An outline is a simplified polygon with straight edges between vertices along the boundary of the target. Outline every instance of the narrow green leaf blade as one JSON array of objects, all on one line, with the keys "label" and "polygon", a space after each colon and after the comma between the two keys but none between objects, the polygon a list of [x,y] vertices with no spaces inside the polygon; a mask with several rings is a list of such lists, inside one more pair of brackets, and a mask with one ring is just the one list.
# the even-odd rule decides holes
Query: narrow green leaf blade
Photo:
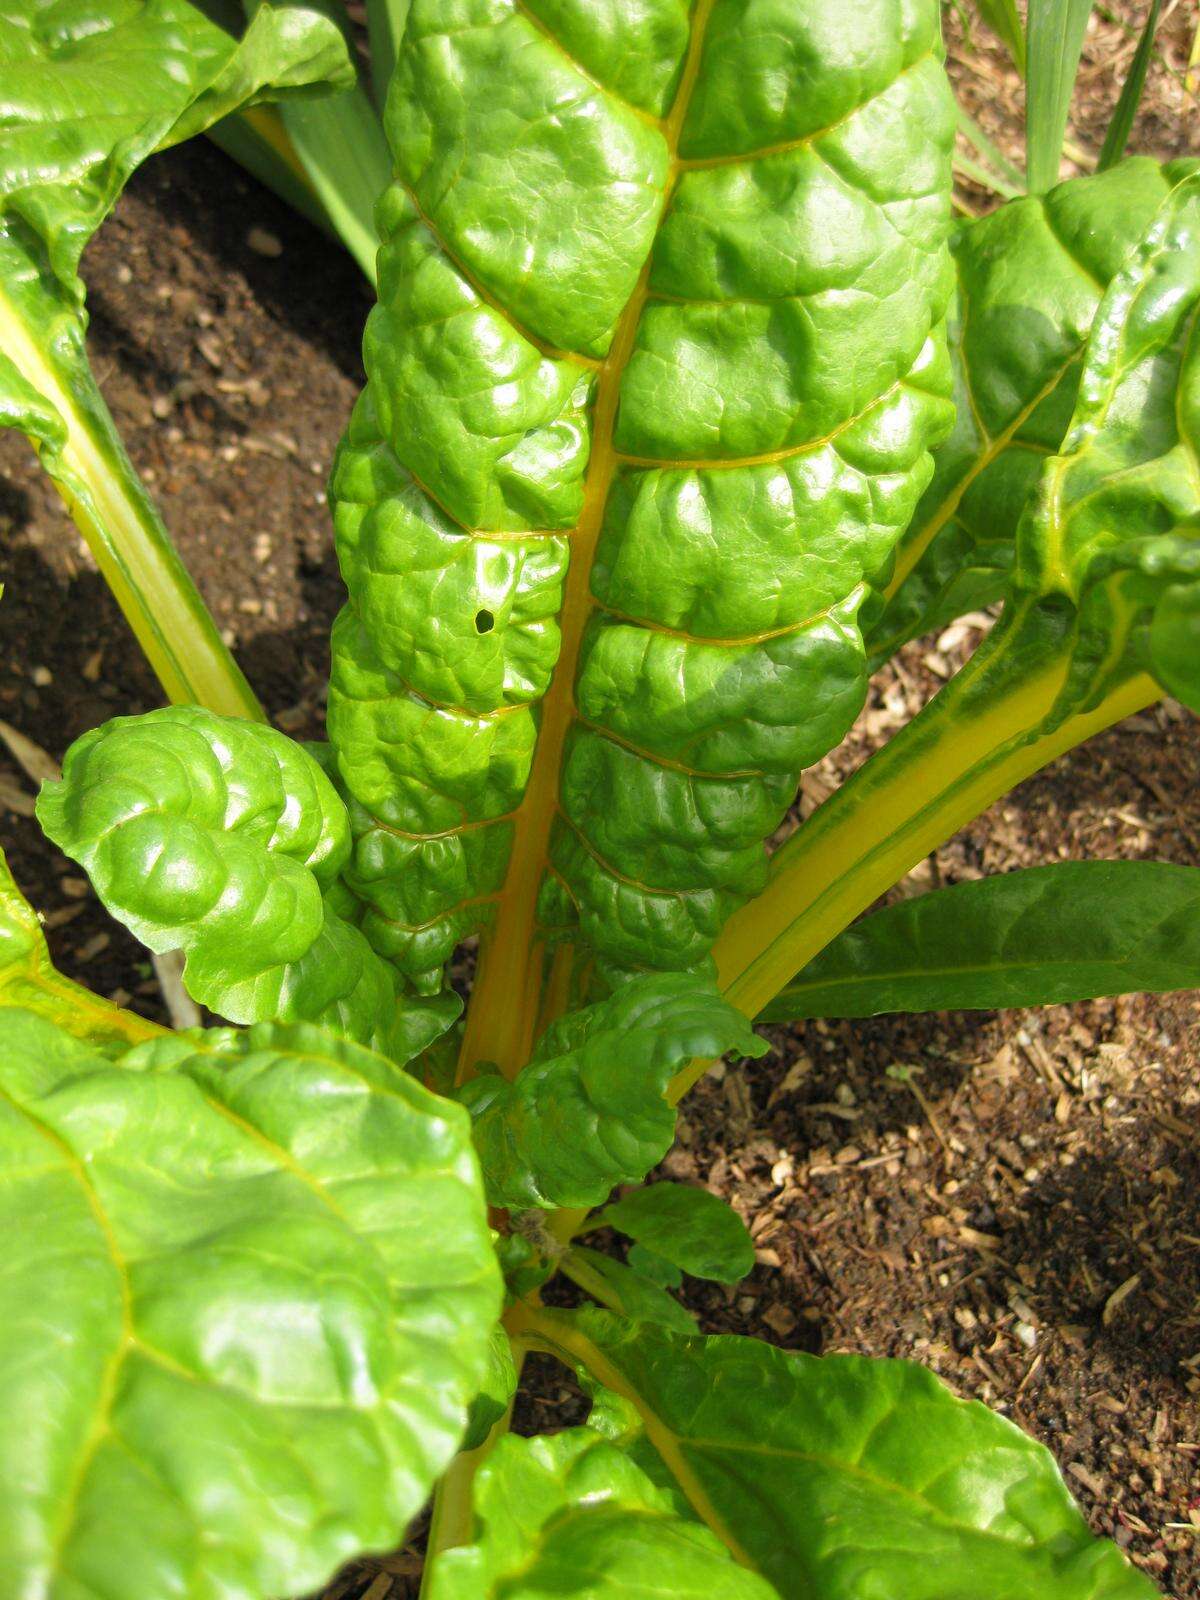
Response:
[{"label": "narrow green leaf blade", "polygon": [[737,1282],[752,1270],[755,1260],[753,1243],[742,1219],[728,1204],[706,1189],[663,1181],[632,1192],[606,1207],[594,1220],[596,1226],[608,1224],[693,1276],[729,1283]]},{"label": "narrow green leaf blade", "polygon": [[640,1418],[642,1438],[625,1433],[623,1443],[660,1487],[669,1486],[742,1562],[766,1576],[784,1600],[859,1600],[867,1594],[918,1600],[1031,1600],[1153,1600],[1154,1586],[1126,1565],[1117,1547],[1093,1537],[1046,1450],[978,1402],[959,1401],[932,1373],[913,1363],[841,1355],[822,1358],[780,1350],[742,1336],[685,1337],[656,1326],[632,1327],[609,1314],[588,1310],[537,1315],[538,1337],[627,1403],[624,1412]]},{"label": "narrow green leaf blade", "polygon": [[391,78],[399,53],[409,8],[409,0],[366,0],[367,23],[370,46],[370,61],[371,81],[375,103],[380,112],[384,108]]},{"label": "narrow green leaf blade", "polygon": [[612,996],[556,1022],[545,1033],[528,1065],[510,1082],[493,1073],[476,1078],[457,1095],[471,1110],[489,1198],[493,1204],[515,1208],[592,1206],[603,1202],[618,1183],[639,1182],[667,1151],[673,1139],[676,1113],[663,1096],[670,1078],[688,1059],[717,1057],[733,1050],[744,1056],[761,1056],[767,1048],[741,1014],[722,1000],[711,983],[692,974],[651,974],[631,980]]},{"label": "narrow green leaf blade", "polygon": [[376,279],[375,259],[379,244],[373,211],[391,178],[392,162],[380,119],[363,86],[359,85],[329,98],[287,102],[280,106],[280,115],[292,146],[323,209],[339,237],[372,285]]},{"label": "narrow green leaf blade", "polygon": [[1014,0],[975,0],[980,14],[1008,49],[1019,72],[1024,76],[1026,71],[1027,58],[1025,30]]},{"label": "narrow green leaf blade", "polygon": [[451,1025],[462,1006],[452,993],[423,1002],[402,996],[395,971],[375,952],[360,929],[343,916],[338,875],[351,849],[346,809],[313,756],[276,730],[184,705],[112,721],[77,740],[64,759],[62,781],[45,785],[38,801],[38,818],[46,834],[87,871],[106,907],[155,952],[185,951],[185,983],[193,997],[236,1023],[272,1020],[322,1022],[405,1062]]},{"label": "narrow green leaf blade", "polygon": [[475,1511],[482,1525],[477,1543],[441,1552],[433,1564],[428,1589],[429,1600],[541,1600],[552,1594],[583,1600],[775,1600],[775,1591],[761,1578],[737,1566],[709,1531],[676,1512],[668,1498],[622,1450],[589,1428],[575,1428],[550,1437],[503,1439],[477,1476],[474,1493]]},{"label": "narrow green leaf blade", "polygon": [[1152,55],[1162,0],[1150,0],[1139,43],[1112,116],[1097,165],[1098,172],[1111,168],[1123,156],[1141,100]]},{"label": "narrow green leaf blade", "polygon": [[813,1017],[863,1017],[882,1013],[1045,1005],[1138,991],[1156,992],[1200,987],[1200,869],[1145,862],[1114,861],[1054,864],[958,884],[883,909],[843,933],[767,1007],[762,1020],[781,1021]]},{"label": "narrow green leaf blade", "polygon": [[118,1593],[125,1600],[265,1599],[310,1592],[355,1552],[393,1547],[455,1449],[484,1370],[489,1330],[500,1310],[500,1288],[466,1117],[373,1054],[315,1029],[218,1030],[141,1045],[114,1064],[29,1013],[0,1009],[0,1220],[7,1242],[0,1296],[0,1524],[5,1592],[63,1600]]},{"label": "narrow green leaf blade", "polygon": [[1033,194],[1043,193],[1057,184],[1064,136],[1087,23],[1092,9],[1092,0],[1030,0],[1027,29],[1027,164],[1028,186]]}]

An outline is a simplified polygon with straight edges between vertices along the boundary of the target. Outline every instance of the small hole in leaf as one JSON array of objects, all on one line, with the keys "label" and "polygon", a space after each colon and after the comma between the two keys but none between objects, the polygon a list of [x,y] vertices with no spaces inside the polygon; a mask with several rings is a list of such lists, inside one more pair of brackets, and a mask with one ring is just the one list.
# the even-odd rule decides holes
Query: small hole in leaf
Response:
[{"label": "small hole in leaf", "polygon": [[491,631],[496,623],[493,613],[486,609],[482,609],[477,612],[475,619],[476,632],[482,635]]}]

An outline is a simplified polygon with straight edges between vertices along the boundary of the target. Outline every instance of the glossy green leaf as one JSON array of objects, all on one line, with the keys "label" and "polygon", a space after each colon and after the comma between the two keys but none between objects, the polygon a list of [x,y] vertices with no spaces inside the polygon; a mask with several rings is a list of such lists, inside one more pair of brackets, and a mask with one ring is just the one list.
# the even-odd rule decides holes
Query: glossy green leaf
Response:
[{"label": "glossy green leaf", "polygon": [[1028,186],[1032,193],[1043,193],[1057,184],[1064,137],[1087,25],[1094,0],[1029,0],[1027,26],[1027,80],[1026,133]]},{"label": "glossy green leaf", "polygon": [[1110,861],[1056,864],[963,883],[890,906],[845,931],[764,1010],[764,1022],[811,1017],[861,1017],[887,1012],[1011,1007],[1062,1003],[1129,992],[1200,988],[1200,869],[1149,862]]},{"label": "glossy green leaf", "polygon": [[746,1226],[732,1207],[706,1189],[663,1181],[634,1191],[606,1207],[595,1219],[595,1225],[608,1224],[693,1276],[731,1283],[745,1277],[754,1268],[754,1247]]},{"label": "glossy green leaf", "polygon": [[839,740],[864,701],[865,671],[857,613],[928,481],[930,448],[950,424],[942,320],[951,284],[946,253],[954,111],[943,74],[936,0],[865,0],[855,9],[851,66],[843,0],[716,0],[582,5],[573,0],[468,0],[451,15],[440,0],[413,0],[386,111],[397,179],[381,206],[380,294],[363,342],[369,381],[335,465],[331,498],[349,605],[335,632],[328,726],[346,789],[441,895],[407,908],[399,866],[375,883],[380,916],[425,936],[430,958],[477,930],[484,936],[477,1009],[465,1052],[514,1072],[529,1056],[515,997],[533,993],[545,944],[596,952],[601,973],[688,968],[700,962],[728,911],[764,880],[764,846],[792,800],[800,771]]},{"label": "glossy green leaf", "polygon": [[950,334],[957,410],[953,433],[936,451],[934,475],[901,542],[886,608],[874,603],[866,642],[875,663],[889,656],[906,640],[1002,598],[1011,574],[1016,528],[1046,461],[1061,445],[1074,406],[1083,349],[1103,293],[1135,242],[1144,235],[1173,185],[1197,166],[1195,162],[1160,164],[1138,156],[1101,175],[1070,180],[1043,196],[1019,200],[960,227],[953,245],[959,286]]},{"label": "glossy green leaf", "polygon": [[457,1096],[470,1108],[491,1203],[512,1208],[591,1206],[603,1202],[616,1184],[639,1181],[663,1156],[673,1140],[676,1113],[663,1096],[670,1077],[687,1059],[735,1053],[760,1057],[768,1046],[753,1033],[745,1018],[720,999],[710,982],[689,974],[656,974],[634,979],[609,998],[559,1020],[546,1030],[530,1061],[512,1083],[493,1073],[472,1080]]},{"label": "glossy green leaf", "polygon": [[48,836],[87,871],[106,907],[155,952],[183,949],[188,993],[233,1021],[309,1021],[327,1024],[402,1061],[418,1053],[453,1021],[461,1005],[453,994],[423,1003],[400,995],[396,973],[374,951],[359,929],[340,915],[338,872],[351,850],[347,811],[317,763],[305,750],[275,730],[187,706],[115,720],[77,740],[65,756],[62,782],[45,784],[38,802],[38,818]]},{"label": "glossy green leaf", "polygon": [[1115,1546],[1093,1538],[1046,1449],[980,1403],[960,1401],[927,1370],[913,1363],[848,1356],[811,1357],[738,1336],[684,1337],[657,1326],[630,1326],[603,1312],[539,1313],[533,1318],[535,1342],[556,1351],[626,1402],[594,1416],[660,1485],[669,1488],[743,1562],[772,1582],[783,1600],[861,1600],[867,1594],[916,1600],[1151,1600],[1154,1586],[1126,1564]]},{"label": "glossy green leaf", "polygon": [[1124,153],[1144,90],[1147,73],[1154,50],[1155,38],[1161,7],[1161,0],[1150,0],[1137,48],[1125,79],[1107,131],[1097,166],[1100,172],[1114,165]]},{"label": "glossy green leaf", "polygon": [[70,980],[54,968],[38,917],[19,890],[0,850],[0,1008],[13,1007],[33,1012],[102,1050],[123,1049],[133,1043],[159,1035],[163,1030],[132,1012],[124,1010]]},{"label": "glossy green leaf", "polygon": [[1036,497],[1018,528],[1014,587],[1017,595],[1072,609],[1071,669],[1048,725],[1089,710],[1137,673],[1154,673],[1160,659],[1174,688],[1189,704],[1200,705],[1200,657],[1188,651],[1187,615],[1194,612],[1200,579],[1200,174],[1195,171],[1172,190],[1145,236],[1113,279],[1097,312],[1086,352],[1075,410],[1060,453],[1046,462]]},{"label": "glossy green leaf", "polygon": [[153,151],[188,137],[235,108],[259,98],[345,81],[352,70],[343,34],[316,0],[269,0],[256,6],[240,37],[189,0],[3,0],[0,4],[0,425],[25,431],[56,483],[169,697],[200,702],[227,714],[260,715],[255,701],[179,561],[157,512],[133,470],[86,361],[82,285],[76,276],[81,254],[135,168]]},{"label": "glossy green leaf", "polygon": [[428,1586],[429,1600],[542,1600],[547,1595],[569,1595],[579,1600],[775,1600],[775,1591],[761,1578],[736,1566],[720,1543],[705,1528],[676,1513],[670,1500],[622,1450],[589,1428],[575,1428],[550,1437],[504,1438],[480,1470],[475,1484],[474,1507],[482,1526],[477,1543],[445,1551],[435,1560]]},{"label": "glossy green leaf", "polygon": [[480,1384],[500,1290],[466,1117],[370,1052],[314,1028],[217,1030],[141,1044],[114,1064],[30,1013],[0,1009],[0,1209],[7,1245],[0,1294],[0,1525],[5,1592],[53,1600],[274,1599],[319,1587],[352,1554],[395,1545],[458,1444],[469,1400]]},{"label": "glossy green leaf", "polygon": [[660,1284],[642,1276],[634,1267],[583,1246],[573,1246],[561,1260],[561,1270],[605,1306],[634,1322],[654,1322],[688,1334],[696,1331],[696,1322],[691,1313]]}]

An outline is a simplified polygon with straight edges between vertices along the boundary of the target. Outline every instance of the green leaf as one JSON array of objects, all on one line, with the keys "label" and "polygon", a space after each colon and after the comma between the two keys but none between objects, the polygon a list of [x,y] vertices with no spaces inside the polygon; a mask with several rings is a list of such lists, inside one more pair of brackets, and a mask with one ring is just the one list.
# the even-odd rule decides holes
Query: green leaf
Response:
[{"label": "green leaf", "polygon": [[1087,24],[1092,10],[1092,0],[1029,0],[1027,31],[1027,98],[1026,131],[1028,187],[1033,194],[1042,193],[1057,184],[1064,136]]},{"label": "green leaf", "polygon": [[338,873],[351,849],[345,808],[314,758],[278,731],[186,706],[115,720],[79,739],[65,755],[62,782],[45,784],[38,802],[38,819],[50,838],[86,869],[106,907],[156,953],[180,948],[186,953],[185,980],[189,994],[235,1022],[279,1020],[323,1022],[400,1060],[409,1060],[448,1027],[462,1007],[453,994],[422,1003],[399,994],[396,974],[338,911]]},{"label": "green leaf", "polygon": [[693,1315],[659,1284],[640,1275],[635,1268],[584,1246],[573,1246],[560,1261],[565,1274],[605,1305],[630,1320],[655,1322],[685,1333],[696,1332],[696,1324]]},{"label": "green leaf", "polygon": [[0,850],[0,1008],[13,1007],[31,1011],[102,1050],[123,1049],[135,1042],[158,1036],[164,1030],[134,1013],[120,1008],[63,976],[54,968],[38,917],[19,890]]},{"label": "green leaf", "polygon": [[596,1226],[608,1224],[693,1276],[729,1283],[737,1282],[752,1270],[755,1262],[753,1242],[740,1216],[724,1201],[703,1188],[664,1182],[631,1192],[608,1206],[593,1220]]},{"label": "green leaf", "polygon": [[666,1288],[680,1288],[684,1275],[676,1265],[634,1241],[629,1247],[626,1258],[629,1265],[638,1275]]},{"label": "green leaf", "polygon": [[632,980],[609,998],[562,1019],[548,1027],[530,1061],[512,1083],[493,1073],[475,1079],[457,1094],[470,1109],[490,1202],[511,1208],[592,1206],[603,1202],[616,1184],[640,1181],[667,1151],[674,1137],[676,1114],[663,1095],[673,1072],[692,1057],[717,1057],[731,1051],[758,1058],[768,1049],[741,1015],[720,999],[710,982],[689,974],[653,974]]},{"label": "green leaf", "polygon": [[950,288],[946,245],[955,114],[941,61],[937,0],[863,0],[854,13],[854,69],[847,69],[844,0],[714,0],[582,5],[570,0],[469,0],[451,17],[441,0],[412,0],[385,116],[396,179],[380,206],[379,299],[363,340],[369,383],[335,463],[330,500],[350,605],[334,631],[328,725],[345,788],[381,829],[410,843],[409,867],[441,892],[423,921],[377,908],[407,928],[438,929],[440,952],[479,932],[482,955],[465,1062],[495,1061],[510,1075],[527,1062],[544,947],[559,945],[558,979],[589,997],[630,972],[697,968],[729,912],[764,881],[764,846],[791,804],[801,771],[839,741],[862,705],[866,683],[858,613],[871,578],[884,568],[928,477],[930,448],[950,424],[942,323]]},{"label": "green leaf", "polygon": [[958,884],[883,909],[841,934],[762,1013],[764,1022],[813,1017],[863,1017],[887,1012],[993,1008],[1053,1004],[1138,991],[1156,992],[1200,987],[1200,869],[1149,862],[1110,861],[1056,864]]},{"label": "green leaf", "polygon": [[1001,599],[1010,580],[1017,525],[1047,458],[1061,447],[1076,396],[1082,352],[1102,296],[1135,241],[1145,234],[1174,184],[1198,165],[1193,161],[1162,165],[1138,156],[1100,175],[1070,180],[1044,196],[1017,201],[960,228],[953,247],[959,286],[950,344],[955,376],[956,418],[952,435],[935,451],[935,471],[899,548],[885,608],[874,604],[867,645],[876,664],[908,639],[943,627],[955,618]]},{"label": "green leaf", "polygon": [[359,85],[327,98],[283,103],[278,112],[291,145],[333,229],[373,286],[379,240],[374,221],[374,207],[391,179],[391,161],[380,117],[363,87]]},{"label": "green leaf", "polygon": [[388,88],[399,53],[409,6],[409,0],[366,0],[367,23],[370,46],[370,60],[371,80],[376,106],[382,110],[386,102]]},{"label": "green leaf", "polygon": [[488,1348],[488,1357],[482,1384],[469,1406],[467,1428],[460,1446],[462,1450],[475,1450],[483,1444],[492,1430],[508,1412],[517,1388],[518,1374],[510,1339],[502,1326],[498,1324],[492,1330]]},{"label": "green leaf", "polygon": [[1104,171],[1119,161],[1125,150],[1142,95],[1151,58],[1153,54],[1155,37],[1162,0],[1150,0],[1139,42],[1111,119],[1097,165],[1097,171]]},{"label": "green leaf", "polygon": [[1115,1546],[1093,1538],[1046,1450],[980,1403],[960,1401],[928,1371],[912,1363],[844,1355],[817,1358],[733,1336],[687,1338],[650,1325],[632,1327],[605,1313],[586,1310],[572,1314],[544,1312],[530,1315],[531,1337],[625,1400],[624,1415],[640,1419],[641,1437],[626,1432],[620,1441],[652,1478],[720,1538],[737,1559],[772,1582],[783,1600],[858,1600],[867,1595],[903,1596],[905,1600],[1030,1600],[1150,1600],[1156,1591],[1126,1564]]},{"label": "green leaf", "polygon": [[1189,654],[1187,617],[1200,591],[1200,211],[1200,171],[1195,171],[1172,190],[1148,232],[1110,284],[1095,318],[1084,360],[1075,411],[1060,451],[1044,465],[1036,502],[1027,508],[1017,533],[1016,593],[1051,610],[1067,605],[1072,619],[1071,666],[1048,726],[1091,709],[1124,683],[1163,664],[1174,688],[1190,704],[1200,704],[1200,656]]},{"label": "green leaf", "polygon": [[476,1544],[443,1551],[433,1562],[428,1588],[429,1600],[539,1600],[548,1595],[571,1595],[576,1600],[772,1600],[776,1592],[762,1579],[737,1567],[709,1531],[676,1513],[670,1501],[624,1452],[589,1428],[575,1428],[548,1437],[503,1439],[478,1473],[473,1502],[482,1527]]},{"label": "green leaf", "polygon": [[272,1599],[316,1589],[352,1554],[395,1546],[455,1449],[482,1372],[501,1293],[465,1116],[375,1055],[315,1028],[216,1030],[143,1044],[114,1064],[30,1014],[0,1009],[0,1215],[8,1244],[0,1292],[0,1539],[9,1591],[59,1600],[118,1594],[125,1600]]},{"label": "green leaf", "polygon": [[58,487],[168,695],[248,717],[262,714],[174,551],[158,514],[131,466],[86,361],[82,285],[76,276],[82,252],[137,166],[155,150],[188,137],[235,108],[261,97],[344,81],[352,68],[338,24],[315,3],[259,3],[240,38],[186,0],[103,0],[91,7],[6,0],[0,6],[0,31],[4,38],[4,116],[0,149],[0,424],[26,432]]},{"label": "green leaf", "polygon": [[1024,76],[1026,69],[1026,41],[1024,28],[1014,0],[975,0],[980,14],[1007,48],[1019,72]]}]

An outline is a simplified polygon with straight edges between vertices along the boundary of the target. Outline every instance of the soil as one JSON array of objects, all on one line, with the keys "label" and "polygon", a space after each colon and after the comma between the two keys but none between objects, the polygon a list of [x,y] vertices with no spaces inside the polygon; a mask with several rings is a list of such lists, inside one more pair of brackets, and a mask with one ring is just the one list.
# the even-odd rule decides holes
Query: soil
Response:
[{"label": "soil", "polygon": [[[963,1393],[989,1401],[1053,1449],[1095,1530],[1111,1536],[1176,1600],[1200,1597],[1200,1003],[1192,994],[1003,1013],[956,1013],[774,1030],[771,1057],[710,1076],[684,1105],[679,1142],[663,1171],[728,1195],[752,1227],[759,1266],[732,1291],[693,1283],[685,1295],[706,1330],[751,1333],[790,1348],[916,1357]],[[328,628],[342,600],[323,495],[331,453],[361,379],[357,345],[370,294],[345,256],[201,141],[155,159],[137,176],[87,256],[94,364],[134,462],[154,491],[188,566],[275,723],[301,738],[321,735]],[[0,614],[0,716],[57,759],[76,735],[111,715],[149,709],[161,699],[87,553],[22,440],[0,438],[0,523],[5,591]],[[1027,783],[934,856],[898,892],[1055,859],[1122,856],[1200,865],[1200,725],[1169,702],[1131,719]],[[100,992],[161,1018],[161,996],[143,950],[105,915],[77,871],[43,841],[31,817],[32,782],[0,748],[0,835],[18,880],[43,913],[58,965]],[[805,809],[923,703],[977,637],[971,624],[914,645],[873,685],[869,705],[846,744],[804,781]],[[1134,146],[1167,155],[1182,148],[1182,76],[1196,13],[1183,4],[1165,6],[1160,41],[1172,71],[1155,67]],[[1013,150],[1020,87],[980,27],[968,42],[950,19],[956,73],[974,112]],[[1127,35],[1117,23],[1093,26],[1078,138],[1096,149]],[[330,1600],[407,1595],[418,1563],[412,1548],[354,1566],[329,1589]],[[580,1397],[558,1368],[531,1364],[523,1426],[557,1426],[577,1418]]]}]

